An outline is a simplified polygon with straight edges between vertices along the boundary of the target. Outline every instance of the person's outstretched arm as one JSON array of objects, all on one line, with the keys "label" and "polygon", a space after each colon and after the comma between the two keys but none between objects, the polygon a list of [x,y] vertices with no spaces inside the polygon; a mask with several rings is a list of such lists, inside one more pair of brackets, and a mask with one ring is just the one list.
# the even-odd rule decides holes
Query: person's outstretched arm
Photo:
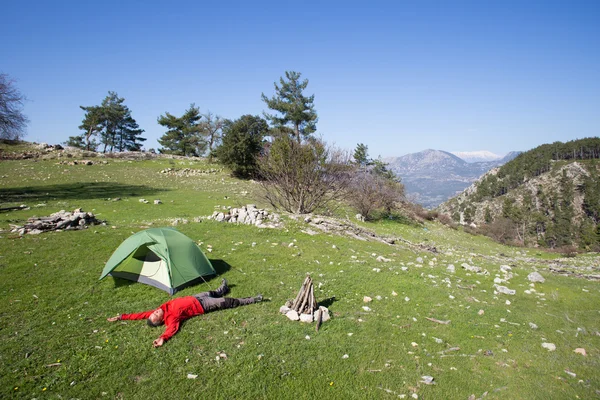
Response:
[{"label": "person's outstretched arm", "polygon": [[120,320],[135,320],[146,319],[155,311],[153,310],[143,312],[139,313],[127,314],[121,314],[117,316],[113,317],[107,318],[107,321],[112,322],[114,322]]},{"label": "person's outstretched arm", "polygon": [[163,334],[157,339],[153,341],[153,347],[160,347],[174,335],[179,330],[180,324],[180,319],[176,318],[165,320],[166,328]]}]

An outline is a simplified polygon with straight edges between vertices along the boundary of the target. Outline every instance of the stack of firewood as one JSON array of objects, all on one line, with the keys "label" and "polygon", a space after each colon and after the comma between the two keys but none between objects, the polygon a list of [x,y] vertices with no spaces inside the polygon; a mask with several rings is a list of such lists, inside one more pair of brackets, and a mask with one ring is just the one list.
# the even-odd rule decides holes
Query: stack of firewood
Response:
[{"label": "stack of firewood", "polygon": [[314,288],[312,280],[308,274],[303,283],[301,288],[296,297],[292,303],[290,308],[294,310],[300,314],[312,314],[315,310],[316,306],[316,302],[314,294]]},{"label": "stack of firewood", "polygon": [[322,322],[326,321],[330,318],[328,309],[317,304],[314,293],[314,287],[310,275],[307,275],[297,295],[293,301],[288,300],[285,305],[280,308],[280,312],[285,315],[291,320],[295,321],[299,320],[303,322],[311,322],[316,321],[317,324],[316,329],[318,330]]}]

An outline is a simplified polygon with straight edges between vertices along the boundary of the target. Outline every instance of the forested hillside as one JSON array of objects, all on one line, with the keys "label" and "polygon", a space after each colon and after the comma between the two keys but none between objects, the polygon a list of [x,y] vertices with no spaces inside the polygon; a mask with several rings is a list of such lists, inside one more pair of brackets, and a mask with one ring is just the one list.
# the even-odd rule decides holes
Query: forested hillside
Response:
[{"label": "forested hillside", "polygon": [[491,171],[460,195],[441,205],[439,209],[453,218],[456,222],[475,225],[485,233],[500,241],[529,245],[538,245],[553,248],[574,245],[587,250],[598,250],[600,246],[600,147],[600,138],[596,137],[561,143],[545,144],[522,154],[507,164]]}]

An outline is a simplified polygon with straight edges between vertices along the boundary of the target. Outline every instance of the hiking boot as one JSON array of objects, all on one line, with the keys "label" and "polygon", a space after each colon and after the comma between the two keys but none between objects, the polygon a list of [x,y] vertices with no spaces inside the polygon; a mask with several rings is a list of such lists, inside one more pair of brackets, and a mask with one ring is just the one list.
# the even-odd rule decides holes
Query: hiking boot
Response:
[{"label": "hiking boot", "polygon": [[218,297],[222,297],[229,293],[230,291],[229,286],[228,288],[227,280],[225,279],[223,279],[221,285],[215,292],[218,296]]}]

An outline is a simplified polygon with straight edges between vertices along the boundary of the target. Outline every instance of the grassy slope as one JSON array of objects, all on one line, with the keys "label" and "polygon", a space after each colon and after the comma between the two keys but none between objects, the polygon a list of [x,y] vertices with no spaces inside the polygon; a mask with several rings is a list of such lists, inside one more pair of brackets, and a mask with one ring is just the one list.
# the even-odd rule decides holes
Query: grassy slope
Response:
[{"label": "grassy slope", "polygon": [[[0,199],[3,207],[25,203],[32,209],[0,213],[0,228],[7,229],[9,223],[21,224],[31,215],[45,216],[62,209],[82,208],[109,222],[85,231],[48,233],[20,238],[6,232],[0,235],[1,364],[0,397],[49,398],[154,398],[157,392],[174,399],[202,396],[209,398],[395,398],[415,392],[422,398],[465,398],[489,392],[488,398],[591,398],[599,391],[600,284],[545,273],[545,264],[525,260],[525,250],[509,248],[436,225],[413,227],[386,222],[368,226],[378,232],[436,246],[441,253],[417,253],[404,246],[352,240],[324,234],[310,236],[301,232],[303,223],[285,219],[286,229],[274,230],[205,221],[178,225],[178,229],[213,251],[207,254],[232,285],[232,296],[249,296],[261,291],[271,301],[188,320],[174,339],[158,350],[150,345],[160,332],[138,321],[109,324],[105,317],[152,308],[169,298],[166,293],[145,285],[97,279],[109,255],[128,236],[146,226],[170,225],[169,219],[210,215],[216,207],[253,203],[253,184],[229,179],[224,173],[183,179],[163,175],[157,171],[170,166],[206,169],[203,163],[164,160],[135,162],[109,160],[107,165],[79,166],[58,165],[55,161],[1,161]],[[307,271],[319,287],[316,300],[327,302],[335,317],[315,333],[313,325],[293,323],[277,313],[280,306],[295,295]],[[493,295],[493,280],[502,264],[511,264],[515,275],[506,286],[517,290],[517,296]],[[526,275],[537,266],[547,279],[528,295]],[[220,279],[177,293],[177,297],[216,287]],[[487,269],[490,276],[469,273],[459,266],[464,262]],[[585,265],[598,265],[598,256],[574,260]],[[139,198],[162,199],[163,205],[141,204]],[[436,385],[419,384],[422,375],[433,375]],[[555,343],[558,349],[551,353],[540,346],[542,342]],[[526,256],[542,260],[548,256],[531,249]],[[448,326],[429,321],[426,317],[452,321]],[[577,346],[587,349],[587,358],[573,352]],[[387,264],[375,261],[379,255],[393,260]],[[445,270],[449,263],[456,265],[455,275]],[[363,304],[363,296],[371,296],[374,302]],[[198,374],[198,379],[187,379],[187,373]],[[439,354],[456,346],[461,350]],[[540,326],[531,330],[529,321]],[[228,359],[217,358],[224,351]]]}]

